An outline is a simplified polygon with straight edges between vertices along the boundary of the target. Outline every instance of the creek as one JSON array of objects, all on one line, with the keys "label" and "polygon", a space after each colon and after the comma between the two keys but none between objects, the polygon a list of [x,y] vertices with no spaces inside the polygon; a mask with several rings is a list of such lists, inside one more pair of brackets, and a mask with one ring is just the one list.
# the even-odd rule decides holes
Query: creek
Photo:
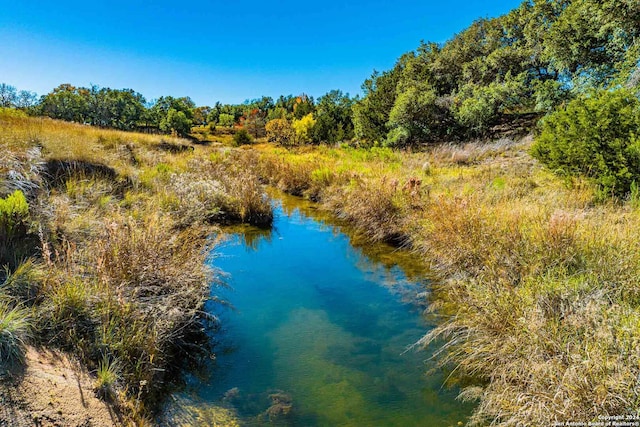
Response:
[{"label": "creek", "polygon": [[409,348],[433,326],[424,314],[428,284],[421,262],[413,255],[385,245],[372,245],[357,241],[346,227],[319,210],[312,203],[290,196],[278,195],[273,229],[269,230],[246,227],[231,230],[230,237],[217,249],[212,265],[228,274],[226,288],[216,288],[214,293],[233,306],[222,310],[218,303],[210,309],[221,319],[222,329],[214,334],[216,357],[207,367],[205,375],[193,376],[177,401],[192,408],[189,413],[203,425],[220,424],[228,417],[230,425],[345,426],[452,426],[466,420],[473,407],[455,400],[458,390],[443,386],[446,374],[436,368],[427,351]]}]

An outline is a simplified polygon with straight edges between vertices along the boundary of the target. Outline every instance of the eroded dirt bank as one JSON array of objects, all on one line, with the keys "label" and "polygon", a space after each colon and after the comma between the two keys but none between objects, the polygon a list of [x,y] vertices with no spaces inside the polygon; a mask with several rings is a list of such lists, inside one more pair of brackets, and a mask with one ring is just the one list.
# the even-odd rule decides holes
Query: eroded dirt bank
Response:
[{"label": "eroded dirt bank", "polygon": [[5,378],[0,383],[0,427],[46,426],[75,427],[105,427],[127,425],[115,409],[95,396],[92,378],[65,354],[56,352],[29,347],[26,354],[26,364],[24,369],[12,378]]}]

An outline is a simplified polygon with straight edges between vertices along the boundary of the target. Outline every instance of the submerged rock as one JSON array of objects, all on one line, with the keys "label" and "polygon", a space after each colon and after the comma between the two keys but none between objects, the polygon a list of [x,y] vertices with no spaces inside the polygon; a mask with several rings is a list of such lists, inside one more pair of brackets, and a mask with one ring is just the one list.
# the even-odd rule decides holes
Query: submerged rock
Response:
[{"label": "submerged rock", "polygon": [[293,403],[292,399],[290,395],[286,393],[281,391],[277,391],[277,392],[270,394],[269,397],[272,403],[265,413],[268,417],[270,421],[274,420],[279,418],[288,416],[291,412],[293,407]]}]

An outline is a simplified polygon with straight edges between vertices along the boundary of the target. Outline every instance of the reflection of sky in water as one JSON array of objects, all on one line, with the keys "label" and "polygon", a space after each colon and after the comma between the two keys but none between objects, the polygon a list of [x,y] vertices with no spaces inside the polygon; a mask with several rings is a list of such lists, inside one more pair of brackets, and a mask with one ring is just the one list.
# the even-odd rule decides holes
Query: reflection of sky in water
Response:
[{"label": "reflection of sky in water", "polygon": [[[223,405],[238,412],[248,425],[260,425],[268,422],[267,407],[279,409],[276,392],[285,394],[292,399],[293,408],[282,425],[373,426],[454,425],[468,414],[469,408],[454,400],[455,392],[442,389],[443,377],[426,376],[428,353],[404,350],[420,338],[429,327],[420,315],[424,307],[415,303],[417,294],[424,291],[424,286],[407,278],[399,267],[387,268],[365,257],[366,250],[353,250],[347,237],[330,225],[310,219],[288,205],[278,209],[274,232],[261,231],[262,235],[232,239],[217,250],[222,254],[214,259],[215,266],[230,274],[228,290],[216,290],[236,308],[220,312],[223,330],[216,336],[218,357],[207,380],[192,382],[191,388],[200,405]],[[382,253],[386,248],[378,247],[372,251]]]}]

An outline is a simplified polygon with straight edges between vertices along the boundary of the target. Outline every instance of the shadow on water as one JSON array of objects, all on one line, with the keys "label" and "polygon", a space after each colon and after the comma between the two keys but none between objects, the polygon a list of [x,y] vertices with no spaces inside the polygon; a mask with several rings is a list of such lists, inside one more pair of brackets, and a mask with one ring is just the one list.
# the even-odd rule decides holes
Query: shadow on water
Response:
[{"label": "shadow on water", "polygon": [[422,262],[410,253],[382,244],[370,245],[354,236],[350,229],[308,201],[276,193],[273,198],[279,201],[274,228],[236,227],[225,231],[233,234],[213,261],[216,267],[230,274],[228,289],[216,289],[235,309],[218,311],[222,327],[213,338],[217,356],[207,367],[207,376],[194,376],[185,392],[176,396],[180,409],[168,410],[192,417],[186,425],[222,425],[343,426],[382,425],[387,426],[456,425],[470,414],[472,407],[455,400],[457,392],[443,387],[444,373],[426,374],[434,365],[426,352],[405,351],[431,327],[422,314],[426,303],[427,273]]}]

